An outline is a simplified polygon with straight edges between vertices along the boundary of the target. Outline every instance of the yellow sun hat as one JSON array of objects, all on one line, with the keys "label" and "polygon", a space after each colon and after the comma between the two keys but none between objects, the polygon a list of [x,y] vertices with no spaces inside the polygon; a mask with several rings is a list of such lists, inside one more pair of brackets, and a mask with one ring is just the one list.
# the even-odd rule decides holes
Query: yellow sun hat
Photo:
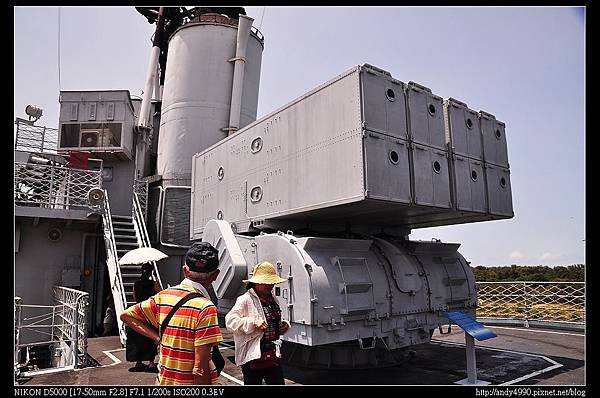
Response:
[{"label": "yellow sun hat", "polygon": [[256,265],[255,266],[252,273],[252,277],[246,280],[243,280],[243,283],[247,283],[268,284],[272,285],[281,283],[287,280],[278,276],[274,265],[269,262],[264,261]]}]

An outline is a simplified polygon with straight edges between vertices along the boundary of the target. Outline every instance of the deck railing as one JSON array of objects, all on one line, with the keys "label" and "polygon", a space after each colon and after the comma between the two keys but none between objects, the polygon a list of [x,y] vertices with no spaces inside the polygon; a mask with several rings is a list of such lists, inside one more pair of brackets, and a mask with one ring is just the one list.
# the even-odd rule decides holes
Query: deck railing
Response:
[{"label": "deck railing", "polygon": [[[33,305],[23,304],[21,298],[15,297],[15,375],[30,375],[52,371],[74,369],[86,365],[87,347],[87,328],[89,297],[88,293],[65,287],[55,286],[53,290],[55,305]],[[29,355],[30,349],[40,346],[48,346],[50,350],[51,360],[48,368],[39,368],[34,358]]]},{"label": "deck railing", "polygon": [[82,170],[61,166],[14,162],[14,200],[16,206],[30,206],[57,209],[89,209],[88,194],[92,188],[98,188],[102,186],[101,170]]},{"label": "deck railing", "polygon": [[477,318],[488,323],[498,323],[515,324],[527,327],[534,324],[542,326],[552,326],[560,328],[569,328],[582,329],[585,324],[585,282],[532,282],[526,281],[524,282],[477,282],[477,297],[478,301]]},{"label": "deck railing", "polygon": [[20,118],[16,118],[15,123],[17,127],[15,134],[15,149],[30,152],[40,152],[56,154],[58,145],[58,130],[54,128],[50,128],[45,126],[36,126],[31,122]]}]

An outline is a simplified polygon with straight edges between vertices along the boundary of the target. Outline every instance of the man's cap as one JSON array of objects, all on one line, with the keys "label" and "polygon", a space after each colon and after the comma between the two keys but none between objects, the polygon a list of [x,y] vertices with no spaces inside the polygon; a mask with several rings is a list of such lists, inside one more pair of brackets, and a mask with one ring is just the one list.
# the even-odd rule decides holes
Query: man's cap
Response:
[{"label": "man's cap", "polygon": [[204,273],[208,273],[218,269],[219,265],[218,254],[218,250],[213,247],[212,245],[207,242],[194,242],[193,244],[186,253],[185,262],[191,271]]}]

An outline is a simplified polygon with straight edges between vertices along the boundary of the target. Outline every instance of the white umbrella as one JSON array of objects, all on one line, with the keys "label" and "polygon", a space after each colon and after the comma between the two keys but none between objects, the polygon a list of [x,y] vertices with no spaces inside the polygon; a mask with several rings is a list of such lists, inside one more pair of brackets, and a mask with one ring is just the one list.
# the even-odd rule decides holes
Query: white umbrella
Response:
[{"label": "white umbrella", "polygon": [[119,265],[132,265],[145,263],[154,261],[158,261],[168,257],[166,254],[154,248],[150,247],[140,247],[142,248],[137,248],[126,253],[119,261]]}]

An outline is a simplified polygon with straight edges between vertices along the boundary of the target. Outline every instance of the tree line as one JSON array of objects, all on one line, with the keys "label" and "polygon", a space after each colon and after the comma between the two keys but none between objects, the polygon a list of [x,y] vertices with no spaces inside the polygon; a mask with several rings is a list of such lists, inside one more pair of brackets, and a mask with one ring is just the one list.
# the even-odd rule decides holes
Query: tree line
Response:
[{"label": "tree line", "polygon": [[550,282],[583,282],[585,273],[585,264],[577,264],[566,266],[558,266],[554,267],[544,266],[518,266],[514,264],[510,266],[492,267],[478,266],[472,268],[476,281],[481,282],[527,281]]}]

